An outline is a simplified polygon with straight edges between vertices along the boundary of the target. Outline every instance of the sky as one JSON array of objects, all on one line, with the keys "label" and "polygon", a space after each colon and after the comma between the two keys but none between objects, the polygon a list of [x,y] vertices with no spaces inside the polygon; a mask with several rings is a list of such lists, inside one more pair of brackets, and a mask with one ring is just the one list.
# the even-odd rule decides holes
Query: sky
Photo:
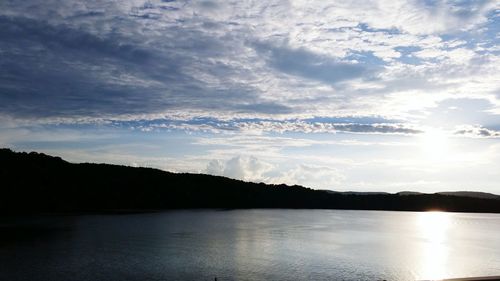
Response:
[{"label": "sky", "polygon": [[396,192],[406,190],[425,192],[467,190],[500,193],[500,1],[430,0],[236,1],[121,0],[117,1],[32,1],[1,0],[0,5],[0,146],[19,151],[37,151],[59,156],[71,162],[93,162],[150,167],[176,172],[205,173],[256,182],[298,184],[317,189]]}]

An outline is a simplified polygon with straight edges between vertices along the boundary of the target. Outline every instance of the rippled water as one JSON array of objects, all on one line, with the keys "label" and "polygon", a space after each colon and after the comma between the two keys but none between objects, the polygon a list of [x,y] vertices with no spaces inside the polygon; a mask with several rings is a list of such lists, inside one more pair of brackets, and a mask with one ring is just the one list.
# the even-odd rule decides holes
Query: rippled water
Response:
[{"label": "rippled water", "polygon": [[500,275],[500,215],[490,214],[393,212],[325,210],[233,210],[229,211],[201,210],[197,211],[177,211],[143,214],[66,216],[51,216],[10,219],[0,219],[0,280],[215,280],[288,280],[408,280],[471,276]]}]

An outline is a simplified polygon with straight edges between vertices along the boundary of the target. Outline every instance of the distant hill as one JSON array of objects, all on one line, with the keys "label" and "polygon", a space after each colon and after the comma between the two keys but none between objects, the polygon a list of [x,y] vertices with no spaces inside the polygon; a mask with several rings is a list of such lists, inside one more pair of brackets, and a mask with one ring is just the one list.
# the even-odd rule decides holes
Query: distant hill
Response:
[{"label": "distant hill", "polygon": [[[493,194],[491,193],[471,191],[450,191],[448,192],[438,192],[433,194],[435,194],[454,196],[465,197],[475,198],[492,199],[500,200],[500,195]],[[347,194],[362,195],[391,194],[387,192],[366,192],[344,191],[338,191],[324,190],[327,192],[335,194]],[[403,196],[408,196],[428,194],[432,194],[432,193],[425,193],[413,191],[402,191],[396,193],[396,195]]]},{"label": "distant hill", "polygon": [[500,196],[495,194],[482,192],[464,191],[458,191],[454,192],[438,192],[437,194],[466,197],[478,198],[491,199],[495,199],[500,200]]},{"label": "distant hill", "polygon": [[412,191],[403,191],[396,193],[401,196],[407,196],[416,195],[420,195],[424,194],[424,193]]},{"label": "distant hill", "polygon": [[470,193],[442,194],[409,194],[405,195],[384,193],[335,192],[309,189],[301,186],[271,185],[260,183],[252,183],[216,176],[182,173],[172,173],[150,168],[138,168],[115,165],[86,163],[78,164],[70,163],[60,158],[34,152],[26,153],[13,152],[9,149],[0,149],[0,214],[9,214],[44,212],[134,211],[185,208],[307,208],[416,211],[434,210],[471,212],[493,212],[500,213],[500,201],[495,197],[465,197]]},{"label": "distant hill", "polygon": [[327,190],[323,190],[325,191],[332,194],[336,194],[353,195],[386,195],[391,193],[385,192],[371,192],[347,191],[339,191]]}]

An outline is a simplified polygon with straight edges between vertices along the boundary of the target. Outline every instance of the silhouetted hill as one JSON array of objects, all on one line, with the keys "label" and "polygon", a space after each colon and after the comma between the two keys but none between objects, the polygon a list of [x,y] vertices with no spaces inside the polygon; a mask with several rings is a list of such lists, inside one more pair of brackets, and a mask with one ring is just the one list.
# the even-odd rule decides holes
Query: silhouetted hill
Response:
[{"label": "silhouetted hill", "polygon": [[140,168],[103,164],[73,164],[59,158],[33,152],[29,153],[17,153],[7,149],[0,149],[0,213],[41,212],[74,212],[83,211],[142,210],[188,208],[314,208],[417,211],[436,209],[447,211],[480,212],[500,212],[500,200],[485,198],[476,198],[438,194],[419,194],[402,196],[397,194],[377,193],[338,193],[311,189],[299,186],[257,184],[222,177],[198,174],[177,174],[150,168]]},{"label": "silhouetted hill", "polygon": [[500,200],[500,196],[495,194],[483,192],[463,191],[455,191],[453,192],[438,192],[438,194],[447,195],[457,196],[470,197],[476,198],[495,199]]}]

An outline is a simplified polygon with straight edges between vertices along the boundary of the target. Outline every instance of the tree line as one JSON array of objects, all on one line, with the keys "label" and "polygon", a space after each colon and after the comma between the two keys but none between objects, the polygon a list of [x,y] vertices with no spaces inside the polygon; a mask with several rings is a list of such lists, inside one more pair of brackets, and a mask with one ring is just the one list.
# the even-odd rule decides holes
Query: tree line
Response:
[{"label": "tree line", "polygon": [[173,173],[151,168],[139,168],[116,165],[84,163],[78,164],[67,162],[60,158],[34,152],[15,152],[9,149],[0,149],[0,213],[7,214],[46,212],[137,211],[188,208],[295,208],[418,211],[435,210],[465,212],[489,212],[500,213],[500,200],[438,194],[371,194],[335,193],[298,186],[278,185],[245,182],[218,176],[184,173]]}]

